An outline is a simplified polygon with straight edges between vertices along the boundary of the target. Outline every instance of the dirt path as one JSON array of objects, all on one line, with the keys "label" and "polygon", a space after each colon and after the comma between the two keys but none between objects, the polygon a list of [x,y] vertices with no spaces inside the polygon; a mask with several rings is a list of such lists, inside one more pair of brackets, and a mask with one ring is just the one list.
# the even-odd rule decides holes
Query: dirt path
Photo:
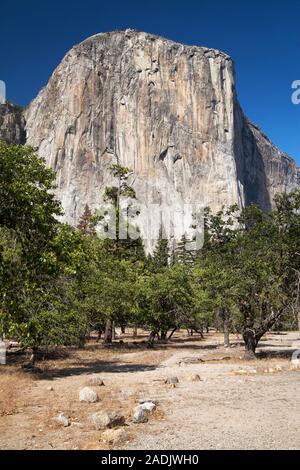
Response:
[{"label": "dirt path", "polygon": [[[99,410],[115,410],[125,414],[127,438],[117,447],[131,449],[300,449],[300,402],[299,389],[300,371],[290,371],[290,361],[297,334],[271,335],[261,344],[261,353],[267,355],[265,359],[246,363],[240,359],[242,348],[238,343],[230,350],[223,349],[221,336],[209,335],[203,342],[195,338],[191,340],[180,334],[171,345],[150,351],[124,348],[111,350],[95,349],[73,353],[65,359],[49,361],[40,364],[44,372],[34,378],[7,366],[0,368],[0,449],[98,449],[111,447],[101,439],[101,433],[92,428],[90,415]],[[131,422],[132,410],[141,398],[156,399],[159,403],[157,413],[145,424],[136,425]],[[86,385],[91,374],[96,374],[104,378],[105,386],[97,388],[101,400],[95,404],[84,404],[79,402],[78,395],[80,388]],[[72,423],[69,428],[61,428],[53,420],[62,411],[70,416]],[[162,381],[170,375],[179,377],[179,385],[172,389]],[[190,377],[198,373],[202,380],[198,382],[192,382]]]}]

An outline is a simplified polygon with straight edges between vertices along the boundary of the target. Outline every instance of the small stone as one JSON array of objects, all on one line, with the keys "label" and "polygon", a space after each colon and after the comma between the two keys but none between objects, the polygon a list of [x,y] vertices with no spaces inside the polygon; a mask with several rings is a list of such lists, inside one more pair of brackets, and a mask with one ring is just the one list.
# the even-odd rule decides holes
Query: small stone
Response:
[{"label": "small stone", "polygon": [[70,424],[70,419],[62,413],[57,417],[55,418],[56,422],[64,427],[66,427],[70,426],[71,422]]},{"label": "small stone", "polygon": [[200,376],[197,374],[193,374],[195,375],[191,375],[189,378],[190,381],[193,382],[200,382],[201,380]]},{"label": "small stone", "polygon": [[143,409],[139,406],[134,410],[133,417],[133,422],[138,424],[139,423],[146,423],[148,420],[148,412]]},{"label": "small stone", "polygon": [[103,386],[105,385],[103,379],[100,378],[102,377],[94,376],[89,379],[88,384],[92,386]]},{"label": "small stone", "polygon": [[79,400],[82,402],[93,403],[97,402],[99,399],[98,395],[94,390],[89,387],[84,387],[84,388],[80,390],[79,396]]},{"label": "small stone", "polygon": [[47,391],[54,391],[54,388],[52,386],[48,386],[50,387],[47,387]]},{"label": "small stone", "polygon": [[270,373],[274,373],[275,371],[275,369],[273,368],[269,368],[268,371]]},{"label": "small stone", "polygon": [[152,402],[146,402],[144,403],[139,405],[138,408],[140,408],[144,411],[151,413],[156,409],[156,404]]},{"label": "small stone", "polygon": [[276,368],[277,371],[282,371],[283,369],[283,367],[279,365],[277,365]]},{"label": "small stone", "polygon": [[128,433],[123,429],[108,429],[102,433],[101,438],[104,442],[107,442],[113,444],[126,440],[128,437]]},{"label": "small stone", "polygon": [[140,399],[139,402],[139,404],[150,403],[155,403],[153,404],[158,405],[158,400],[154,399]]},{"label": "small stone", "polygon": [[165,384],[171,385],[172,383],[172,385],[180,383],[179,382],[179,381],[178,377],[174,376],[172,376],[165,379]]},{"label": "small stone", "polygon": [[124,426],[125,424],[125,417],[122,415],[116,412],[98,412],[94,414],[93,414],[91,418],[93,424],[96,430],[98,430],[108,428],[112,428],[118,426]]}]

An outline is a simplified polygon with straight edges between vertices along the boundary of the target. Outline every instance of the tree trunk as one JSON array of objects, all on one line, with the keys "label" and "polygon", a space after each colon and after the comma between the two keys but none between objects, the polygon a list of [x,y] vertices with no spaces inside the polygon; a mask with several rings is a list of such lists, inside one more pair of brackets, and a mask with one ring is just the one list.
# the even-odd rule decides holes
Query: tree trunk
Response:
[{"label": "tree trunk", "polygon": [[136,338],[137,338],[138,334],[137,333],[137,325],[134,325],[133,332],[133,337]]},{"label": "tree trunk", "polygon": [[110,344],[112,343],[113,335],[113,324],[111,320],[107,320],[106,323],[105,330],[104,341],[106,344]]},{"label": "tree trunk", "polygon": [[115,326],[115,322],[113,320],[112,325],[112,341],[114,341],[116,336]]},{"label": "tree trunk", "polygon": [[36,362],[38,349],[37,347],[33,347],[32,350],[32,354],[31,354],[29,362],[30,366],[34,367]]},{"label": "tree trunk", "polygon": [[249,360],[256,359],[256,357],[255,353],[258,342],[257,343],[256,335],[254,330],[249,328],[245,328],[243,335],[243,337],[245,344],[245,359]]},{"label": "tree trunk", "polygon": [[121,325],[121,333],[124,334],[126,333],[126,329],[124,325]]},{"label": "tree trunk", "polygon": [[203,328],[199,329],[195,329],[195,332],[200,335],[202,341],[203,340],[204,340]]},{"label": "tree trunk", "polygon": [[172,340],[171,339],[176,331],[177,331],[178,328],[177,327],[173,329],[168,338],[168,340]]},{"label": "tree trunk", "polygon": [[224,344],[225,348],[230,348],[230,326],[229,321],[230,320],[226,319],[224,321]]},{"label": "tree trunk", "polygon": [[160,336],[160,340],[162,341],[166,341],[167,337],[167,334],[168,330],[162,330]]},{"label": "tree trunk", "polygon": [[298,313],[298,325],[299,335],[300,333],[300,310]]},{"label": "tree trunk", "polygon": [[150,349],[152,349],[154,347],[154,343],[155,337],[158,333],[159,332],[152,330],[154,331],[151,331],[149,336],[148,339],[148,343],[147,347]]},{"label": "tree trunk", "polygon": [[101,340],[102,330],[98,330],[98,334],[96,342],[99,342]]}]

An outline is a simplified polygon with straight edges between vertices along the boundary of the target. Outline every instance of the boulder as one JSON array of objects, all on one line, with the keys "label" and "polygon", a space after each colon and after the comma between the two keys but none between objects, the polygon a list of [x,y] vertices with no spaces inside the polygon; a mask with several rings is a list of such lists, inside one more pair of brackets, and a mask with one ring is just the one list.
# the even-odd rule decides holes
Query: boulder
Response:
[{"label": "boulder", "polygon": [[137,424],[144,423],[146,423],[148,420],[148,415],[149,413],[140,406],[139,406],[137,407],[136,407],[133,413],[133,422]]},{"label": "boulder", "polygon": [[136,408],[139,408],[146,412],[151,413],[156,409],[156,404],[154,402],[148,401],[150,402],[145,402],[137,406],[139,407]]},{"label": "boulder", "polygon": [[179,381],[178,377],[174,376],[171,376],[165,379],[165,384],[174,385],[175,385],[179,383]]},{"label": "boulder", "polygon": [[90,377],[88,381],[88,385],[95,386],[103,386],[105,385],[104,382],[102,378],[97,376],[94,376]]},{"label": "boulder", "polygon": [[194,382],[200,382],[201,380],[200,376],[198,374],[194,374],[189,377],[189,381]]},{"label": "boulder", "polygon": [[85,387],[81,389],[79,393],[79,399],[81,402],[94,403],[98,401],[99,401],[99,399],[98,394],[91,388],[89,387]]},{"label": "boulder", "polygon": [[96,430],[99,430],[107,428],[113,428],[119,426],[124,426],[125,424],[125,417],[122,415],[116,412],[110,411],[108,412],[103,411],[95,413],[91,416],[91,420]]},{"label": "boulder", "polygon": [[60,413],[58,417],[55,418],[56,422],[61,425],[61,426],[66,427],[70,426],[71,423],[69,417],[62,413]]}]

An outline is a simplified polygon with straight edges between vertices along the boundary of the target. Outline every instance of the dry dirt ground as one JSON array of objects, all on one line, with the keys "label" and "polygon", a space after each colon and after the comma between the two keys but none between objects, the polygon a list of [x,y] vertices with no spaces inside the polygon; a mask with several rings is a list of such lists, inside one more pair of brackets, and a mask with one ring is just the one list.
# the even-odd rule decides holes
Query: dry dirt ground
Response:
[{"label": "dry dirt ground", "polygon": [[[133,342],[129,335],[123,338],[124,343],[107,348],[92,341],[84,350],[62,350],[53,352],[52,356],[38,362],[37,366],[39,370],[34,373],[20,368],[26,358],[13,352],[8,354],[8,364],[0,367],[0,449],[106,449],[110,448],[131,449],[300,449],[300,396],[299,392],[300,370],[291,370],[291,357],[299,338],[298,333],[270,334],[260,343],[258,361],[246,362],[242,359],[243,347],[238,337],[232,336],[232,349],[223,349],[221,335],[210,333],[202,340],[198,337],[188,338],[185,332],[179,332],[168,345],[159,345],[152,351],[147,350],[143,342]],[[91,415],[98,410],[122,411],[126,418],[125,435],[117,445],[106,442],[101,431],[95,431],[90,420]],[[146,424],[133,424],[131,417],[133,408],[144,398],[158,400],[158,408]],[[99,403],[89,404],[79,402],[79,390],[88,383],[90,377],[95,375],[104,379],[105,386],[96,388],[100,399]],[[58,425],[54,419],[61,411],[71,418],[71,425],[65,428]],[[164,383],[164,378],[177,375],[179,383],[174,389]],[[192,383],[191,376],[199,374],[201,381]]]}]

